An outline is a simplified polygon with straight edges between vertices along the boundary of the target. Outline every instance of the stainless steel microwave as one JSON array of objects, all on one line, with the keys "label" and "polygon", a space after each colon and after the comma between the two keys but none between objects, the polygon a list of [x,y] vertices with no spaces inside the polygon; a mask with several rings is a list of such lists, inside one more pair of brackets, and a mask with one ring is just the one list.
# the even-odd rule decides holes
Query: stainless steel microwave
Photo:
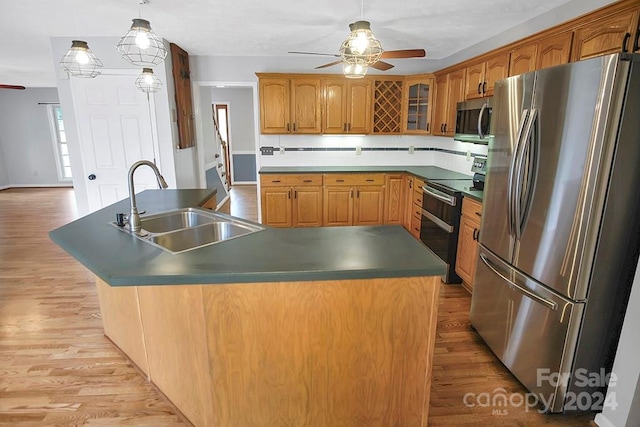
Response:
[{"label": "stainless steel microwave", "polygon": [[457,103],[457,110],[454,140],[479,144],[488,144],[489,139],[492,135],[491,130],[491,119],[493,104],[493,98],[489,97]]}]

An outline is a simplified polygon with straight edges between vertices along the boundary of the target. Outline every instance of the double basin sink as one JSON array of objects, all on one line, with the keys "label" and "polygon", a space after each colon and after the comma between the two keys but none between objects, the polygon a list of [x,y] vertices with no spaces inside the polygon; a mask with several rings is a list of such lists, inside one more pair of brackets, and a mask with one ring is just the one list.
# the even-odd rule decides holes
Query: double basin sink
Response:
[{"label": "double basin sink", "polygon": [[141,217],[141,230],[137,233],[131,232],[127,226],[117,226],[115,222],[111,223],[121,230],[129,233],[141,240],[175,254],[199,248],[263,230],[262,226],[225,215],[197,208],[185,208]]}]

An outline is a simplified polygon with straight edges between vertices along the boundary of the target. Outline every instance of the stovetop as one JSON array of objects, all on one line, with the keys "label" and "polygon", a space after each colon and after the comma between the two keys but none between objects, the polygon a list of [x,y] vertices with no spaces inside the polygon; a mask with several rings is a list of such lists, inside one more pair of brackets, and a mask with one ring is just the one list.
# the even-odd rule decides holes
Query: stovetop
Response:
[{"label": "stovetop", "polygon": [[468,195],[481,201],[483,196],[483,191],[478,189],[474,188],[472,179],[465,179],[461,180],[428,180],[429,184],[444,192],[448,194],[461,193],[464,195]]}]

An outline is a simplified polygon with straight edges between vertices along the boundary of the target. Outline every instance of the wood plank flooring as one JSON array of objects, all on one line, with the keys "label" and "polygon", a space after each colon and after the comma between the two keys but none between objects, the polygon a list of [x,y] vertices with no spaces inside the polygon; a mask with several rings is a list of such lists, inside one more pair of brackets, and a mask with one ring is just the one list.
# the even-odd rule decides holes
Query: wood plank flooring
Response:
[{"label": "wood plank flooring", "polygon": [[[77,216],[72,189],[12,189],[0,192],[0,426],[101,425],[170,426],[185,425],[172,407],[114,347],[103,335],[93,275],[48,239],[48,231],[73,220]],[[429,418],[429,426],[583,426],[588,425],[594,415],[560,416],[539,415],[535,409],[510,406],[497,413],[490,407],[469,407],[464,404],[465,393],[491,393],[500,388],[508,394],[527,392],[499,362],[470,327],[468,317],[471,296],[460,286],[441,285],[440,305]],[[233,186],[229,211],[237,216],[257,221],[256,186]]]}]

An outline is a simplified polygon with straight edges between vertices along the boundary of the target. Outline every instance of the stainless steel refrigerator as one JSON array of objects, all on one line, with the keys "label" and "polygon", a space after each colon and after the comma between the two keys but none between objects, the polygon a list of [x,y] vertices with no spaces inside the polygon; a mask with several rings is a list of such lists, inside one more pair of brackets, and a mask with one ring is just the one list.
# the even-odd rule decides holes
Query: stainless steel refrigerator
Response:
[{"label": "stainless steel refrigerator", "polygon": [[[490,348],[528,390],[547,401],[549,412],[597,409],[606,378],[596,384],[602,368],[608,373],[611,367],[639,253],[640,206],[640,55],[617,54],[551,68],[508,78],[496,83],[492,123],[494,138],[490,141],[480,237],[480,246],[471,305],[471,323]],[[567,381],[555,381],[557,374]]]}]

